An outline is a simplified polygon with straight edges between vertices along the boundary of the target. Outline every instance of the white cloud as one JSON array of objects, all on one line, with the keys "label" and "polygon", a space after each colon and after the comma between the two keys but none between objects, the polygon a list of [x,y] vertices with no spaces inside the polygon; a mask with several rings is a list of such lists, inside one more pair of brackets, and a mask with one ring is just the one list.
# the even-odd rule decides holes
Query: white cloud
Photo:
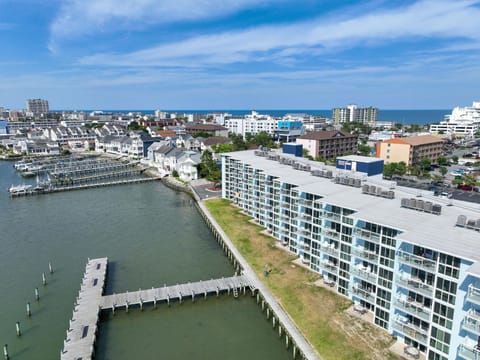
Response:
[{"label": "white cloud", "polygon": [[276,0],[67,0],[61,8],[59,13],[50,26],[51,35],[50,46],[54,47],[58,41],[82,35],[111,31],[133,27],[139,27],[151,24],[166,23],[182,20],[196,20],[217,17],[250,7],[261,6]]},{"label": "white cloud", "polygon": [[187,67],[212,64],[223,64],[271,59],[290,58],[296,54],[312,51],[318,53],[357,46],[363,46],[367,43],[382,43],[396,40],[425,38],[438,39],[462,39],[476,42],[480,33],[480,10],[476,5],[480,2],[465,0],[456,1],[442,0],[424,0],[405,7],[386,10],[380,10],[349,18],[341,14],[334,17],[330,14],[328,18],[318,18],[312,21],[272,26],[264,26],[237,31],[232,31],[211,35],[203,35],[126,54],[98,54],[81,58],[82,64],[120,66],[183,66]]}]

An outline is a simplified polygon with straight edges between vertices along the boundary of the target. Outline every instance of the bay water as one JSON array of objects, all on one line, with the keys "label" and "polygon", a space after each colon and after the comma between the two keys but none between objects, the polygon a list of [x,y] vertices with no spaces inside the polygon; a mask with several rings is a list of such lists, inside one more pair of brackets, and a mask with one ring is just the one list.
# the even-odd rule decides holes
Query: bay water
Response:
[{"label": "bay water", "polygon": [[[10,198],[7,189],[11,184],[34,183],[34,179],[22,179],[14,171],[12,162],[0,162],[0,345],[7,343],[11,360],[58,359],[88,257],[109,257],[106,294],[156,287],[233,275],[234,271],[188,196],[171,190],[158,182],[17,198]],[[247,294],[236,299],[226,296],[203,298],[169,306],[163,304],[154,309],[148,306],[142,310],[132,308],[128,314],[119,309],[114,315],[103,313],[97,337],[96,359],[288,359],[292,357],[252,297]],[[15,322],[20,321],[22,336],[16,337]],[[26,302],[31,303],[32,317],[26,317]],[[34,290],[38,286],[41,300],[35,301]],[[47,285],[42,286],[42,273],[46,273]],[[53,264],[54,274],[48,272],[48,262]]]}]

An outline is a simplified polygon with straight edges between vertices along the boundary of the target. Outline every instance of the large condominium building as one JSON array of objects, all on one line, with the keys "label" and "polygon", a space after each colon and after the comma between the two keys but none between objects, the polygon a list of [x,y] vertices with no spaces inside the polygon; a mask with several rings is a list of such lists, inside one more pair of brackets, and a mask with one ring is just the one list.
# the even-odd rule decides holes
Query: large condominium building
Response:
[{"label": "large condominium building", "polygon": [[267,230],[288,250],[298,255],[311,270],[322,275],[325,281],[333,284],[333,289],[369,311],[375,324],[397,337],[398,341],[416,347],[427,360],[480,359],[480,215],[478,209],[464,203],[432,198],[426,193],[420,197],[406,188],[394,187],[394,183],[356,172],[350,173],[343,169],[327,168],[316,162],[283,154],[258,150],[223,154],[222,163],[222,196],[233,201]]},{"label": "large condominium building", "polygon": [[438,159],[443,153],[443,146],[444,140],[434,136],[427,135],[402,138],[396,138],[377,143],[376,146],[376,156],[383,159],[387,163],[391,163],[404,162],[408,165],[413,165],[420,164],[421,160],[425,158],[430,159],[433,164],[436,164]]},{"label": "large condominium building", "polygon": [[348,122],[357,122],[369,124],[373,124],[377,121],[377,117],[378,109],[373,107],[362,108],[358,108],[356,104],[350,104],[345,108],[334,108],[332,112],[333,118],[336,124]]},{"label": "large condominium building", "polygon": [[308,150],[308,154],[315,158],[319,157],[328,160],[333,159],[338,156],[349,154],[356,154],[358,147],[358,135],[335,130],[333,131],[320,131],[312,132],[297,138],[295,143],[302,144],[304,149]]},{"label": "large condominium building", "polygon": [[444,120],[437,124],[432,124],[430,127],[430,133],[438,133],[453,134],[473,136],[477,132],[480,130],[480,102],[473,102],[472,107],[455,107],[450,115],[446,115]]},{"label": "large condominium building", "polygon": [[35,116],[39,115],[46,114],[49,112],[49,104],[47,100],[39,99],[28,99],[26,103],[27,103],[27,112],[31,113]]},{"label": "large condominium building", "polygon": [[229,132],[234,134],[241,135],[244,139],[247,133],[255,136],[261,132],[265,132],[272,136],[274,135],[278,127],[278,123],[280,120],[274,118],[268,115],[261,115],[254,111],[252,111],[252,114],[241,117],[232,117],[228,116],[223,119],[224,123],[224,126],[228,128]]}]

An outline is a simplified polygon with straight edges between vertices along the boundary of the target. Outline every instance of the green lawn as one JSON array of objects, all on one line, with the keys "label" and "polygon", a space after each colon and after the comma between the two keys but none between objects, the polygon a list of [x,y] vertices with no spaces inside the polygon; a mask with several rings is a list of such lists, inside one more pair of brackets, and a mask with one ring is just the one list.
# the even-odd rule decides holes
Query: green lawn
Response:
[{"label": "green lawn", "polygon": [[[393,339],[389,334],[373,325],[360,320],[345,312],[351,304],[349,300],[321,287],[316,286],[312,283],[321,278],[318,274],[291,263],[297,257],[275,246],[276,240],[269,236],[260,233],[263,228],[251,222],[251,218],[241,213],[240,209],[231,205],[230,201],[223,199],[217,198],[206,201],[206,206],[229,237],[257,274],[265,283],[323,359],[349,359],[397,359],[387,349]],[[267,276],[263,275],[266,264],[273,271]]]}]

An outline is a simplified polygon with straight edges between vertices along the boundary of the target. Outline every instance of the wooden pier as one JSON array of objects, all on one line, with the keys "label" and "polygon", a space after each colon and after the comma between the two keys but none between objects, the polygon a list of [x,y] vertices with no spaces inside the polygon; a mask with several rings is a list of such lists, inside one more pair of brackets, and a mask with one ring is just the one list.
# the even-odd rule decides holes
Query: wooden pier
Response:
[{"label": "wooden pier", "polygon": [[90,359],[94,356],[94,347],[97,329],[97,325],[102,299],[103,290],[105,283],[108,258],[100,258],[94,259],[88,261],[83,279],[73,312],[72,318],[70,321],[63,349],[61,352],[61,360],[67,360]]},{"label": "wooden pier", "polygon": [[226,292],[230,295],[230,291],[236,298],[242,291],[244,295],[248,287],[254,293],[255,289],[248,278],[244,275],[230,277],[196,282],[162,287],[110,295],[103,297],[100,306],[101,310],[112,310],[114,313],[117,308],[125,308],[127,311],[130,306],[136,306],[142,308],[146,304],[151,304],[155,305],[160,302],[170,304],[171,300],[181,302],[186,299],[191,299],[193,302],[197,296],[206,297],[209,295],[218,295]]},{"label": "wooden pier", "polygon": [[116,309],[124,308],[127,312],[131,306],[143,309],[144,304],[153,304],[154,308],[159,303],[169,304],[173,301],[181,302],[187,299],[194,301],[197,296],[206,298],[209,294],[218,296],[222,293],[227,293],[237,297],[241,294],[246,294],[247,288],[254,294],[256,290],[248,276],[243,275],[176,285],[122,293],[102,296],[105,283],[108,261],[106,257],[88,261],[80,290],[76,302],[64,345],[61,355],[61,360],[88,360],[94,358],[94,348],[99,315],[102,310],[110,310],[114,313]]}]

